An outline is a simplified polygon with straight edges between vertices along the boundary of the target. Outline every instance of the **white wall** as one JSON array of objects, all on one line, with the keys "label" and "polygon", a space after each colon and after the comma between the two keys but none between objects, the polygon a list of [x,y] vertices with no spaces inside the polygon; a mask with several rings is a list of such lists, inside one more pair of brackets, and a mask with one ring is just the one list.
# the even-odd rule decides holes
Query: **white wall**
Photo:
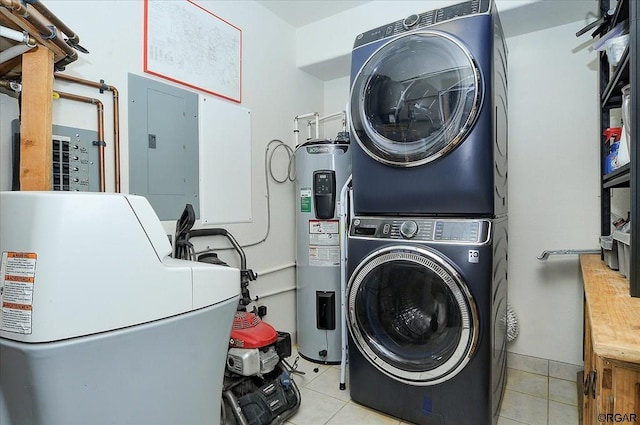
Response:
[{"label": "white wall", "polygon": [[599,159],[597,78],[594,53],[585,48],[577,49],[581,41],[575,38],[575,32],[583,26],[582,21],[509,39],[509,119],[509,161],[510,230],[509,285],[511,302],[521,318],[521,335],[510,348],[514,352],[578,364],[582,361],[582,316],[583,294],[577,257],[552,258],[546,262],[538,262],[535,257],[547,249],[576,248],[597,248],[600,229],[599,184]]},{"label": "white wall", "polygon": [[400,19],[411,14],[439,8],[456,3],[456,0],[430,0],[426,6],[415,1],[408,0],[379,0],[362,5],[302,27],[297,30],[297,63],[299,67],[307,67],[323,61],[331,61],[341,57],[346,58],[348,62],[354,39],[360,33],[388,23],[394,19]]},{"label": "white wall", "polygon": [[570,248],[598,248],[599,222],[599,179],[598,96],[595,54],[579,44],[585,40],[575,39],[575,34],[584,24],[578,22],[509,39],[509,132],[510,141],[509,162],[510,242],[509,259],[510,301],[521,318],[521,334],[510,348],[513,352],[577,364],[582,360],[582,320],[583,292],[577,257],[551,258],[544,263],[535,259],[544,250]]},{"label": "white wall", "polygon": [[[575,38],[575,32],[585,24],[578,22],[509,38],[510,224],[510,301],[520,316],[521,335],[509,348],[513,352],[577,364],[581,363],[582,325],[582,292],[577,257],[553,258],[543,264],[535,258],[542,250],[564,248],[596,248],[599,231],[597,93],[594,54],[578,47],[586,40]],[[252,181],[253,223],[226,226],[242,244],[261,240],[266,228],[264,165],[264,150],[270,139],[280,138],[292,145],[292,119],[299,114],[316,111],[325,114],[344,109],[349,93],[348,62],[332,70],[336,78],[324,83],[297,69],[296,65],[333,60],[321,49],[309,49],[317,58],[296,57],[304,43],[320,43],[338,37],[340,45],[350,50],[355,34],[379,24],[357,18],[358,28],[343,23],[344,17],[296,30],[253,1],[200,1],[201,5],[243,29],[243,106],[252,109],[253,176]],[[46,5],[80,35],[81,43],[92,52],[68,67],[67,73],[91,80],[102,79],[121,90],[123,189],[128,185],[127,137],[128,133],[126,75],[130,72],[142,75],[142,1],[93,1],[55,0]],[[266,243],[246,249],[249,264],[257,273],[285,267],[283,271],[265,274],[250,286],[254,295],[285,291],[264,301],[269,307],[268,320],[282,330],[295,331],[295,294],[288,289],[295,286],[292,264],[294,259],[294,197],[291,185],[271,183],[272,223],[270,236]],[[10,182],[8,122],[17,115],[16,101],[0,94],[0,190],[8,190]],[[55,102],[54,124],[95,128],[95,108]],[[408,14],[396,7],[401,3],[413,12],[412,2],[381,2],[370,3],[382,24]],[[57,82],[55,88],[99,98],[105,103],[107,143],[111,146],[111,96]],[[105,16],[117,16],[121,30],[109,33],[104,27]],[[274,170],[283,170],[287,156],[281,151],[275,155]],[[107,178],[112,190],[112,152],[107,148]],[[335,137],[336,121],[324,125],[323,137]],[[234,262],[234,256],[228,252],[223,258]],[[170,232],[175,224],[168,222],[165,227]],[[297,40],[301,33],[314,34]]]},{"label": "white wall", "polygon": [[[520,318],[520,337],[508,347],[511,352],[576,364],[582,364],[582,287],[577,256],[553,258],[544,263],[535,258],[544,250],[570,248],[597,248],[599,231],[599,157],[597,79],[594,53],[581,45],[585,40],[575,38],[575,32],[585,24],[578,22],[507,39],[509,55],[509,299]],[[325,105],[340,105],[348,100],[349,76],[325,82]],[[386,15],[382,9],[380,13],[393,21],[392,12]]]},{"label": "white wall", "polygon": [[[324,109],[326,115],[334,112],[343,111],[347,113],[346,106],[349,90],[349,76],[325,82],[324,87]],[[333,120],[331,121],[327,121],[322,128],[324,137],[334,139],[338,131],[342,131],[342,120]]]},{"label": "white wall", "polygon": [[[293,116],[310,111],[322,111],[323,85],[321,81],[297,69],[295,54],[295,29],[254,1],[198,1],[200,5],[242,29],[243,45],[243,106],[252,110],[252,223],[223,226],[229,229],[241,244],[257,242],[264,236],[267,226],[264,160],[265,145],[272,139],[281,139],[293,147]],[[143,1],[89,1],[55,0],[47,3],[48,8],[80,36],[81,44],[91,52],[68,66],[66,73],[94,81],[102,79],[120,90],[123,193],[128,191],[128,131],[129,127],[127,101],[127,73],[133,73],[171,84],[142,72],[143,33]],[[270,235],[266,242],[246,249],[248,265],[261,275],[250,287],[253,296],[276,292],[285,292],[263,299],[268,308],[267,320],[281,330],[295,332],[295,305],[294,240],[294,201],[292,184],[277,184],[272,181],[270,189],[272,210]],[[0,95],[0,190],[10,189],[10,135],[8,123],[17,116],[17,102],[5,95]],[[56,89],[98,98],[105,103],[105,129],[107,146],[107,191],[114,191],[113,170],[111,94],[100,95],[97,90],[57,81]],[[54,104],[54,124],[96,129],[95,107],[57,100]],[[281,148],[274,156],[273,169],[279,176],[286,172],[286,156]],[[221,256],[234,265],[237,256],[228,250]],[[224,239],[214,239],[208,242],[213,246],[225,246]],[[175,222],[166,222],[167,233],[173,233]],[[117,20],[116,31],[108,22]],[[219,184],[234,185],[231,180]]]},{"label": "white wall", "polygon": [[[410,15],[436,9],[458,3],[460,0],[431,0],[419,2],[414,0],[377,0],[368,2],[339,14],[315,22],[297,29],[297,63],[300,68],[327,80],[337,79],[343,76],[342,70],[350,66],[350,53],[356,35]],[[496,7],[500,13],[506,34],[512,35],[521,34],[568,23],[587,18],[595,20],[592,10],[597,6],[593,0],[495,0]]]}]

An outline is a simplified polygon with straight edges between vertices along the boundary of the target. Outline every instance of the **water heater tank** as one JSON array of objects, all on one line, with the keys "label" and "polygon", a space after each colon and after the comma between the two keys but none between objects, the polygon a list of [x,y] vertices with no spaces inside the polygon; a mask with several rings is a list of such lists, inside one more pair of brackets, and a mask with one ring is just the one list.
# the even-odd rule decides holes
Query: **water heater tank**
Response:
[{"label": "water heater tank", "polygon": [[351,172],[351,152],[347,141],[311,140],[300,146],[295,153],[296,179],[296,235],[297,239],[296,256],[297,307],[297,334],[298,352],[304,358],[311,361],[328,364],[337,364],[341,362],[340,289],[340,234],[338,208],[341,190]]}]

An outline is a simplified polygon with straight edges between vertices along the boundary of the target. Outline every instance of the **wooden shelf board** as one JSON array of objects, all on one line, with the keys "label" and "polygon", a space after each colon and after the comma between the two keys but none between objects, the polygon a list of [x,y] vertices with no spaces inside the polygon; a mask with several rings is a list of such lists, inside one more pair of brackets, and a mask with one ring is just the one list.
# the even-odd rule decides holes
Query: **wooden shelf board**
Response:
[{"label": "wooden shelf board", "polygon": [[601,357],[632,363],[640,363],[640,298],[632,298],[629,294],[629,281],[622,276],[619,272],[611,270],[604,264],[599,255],[580,255],[585,295],[592,332],[594,352]]}]

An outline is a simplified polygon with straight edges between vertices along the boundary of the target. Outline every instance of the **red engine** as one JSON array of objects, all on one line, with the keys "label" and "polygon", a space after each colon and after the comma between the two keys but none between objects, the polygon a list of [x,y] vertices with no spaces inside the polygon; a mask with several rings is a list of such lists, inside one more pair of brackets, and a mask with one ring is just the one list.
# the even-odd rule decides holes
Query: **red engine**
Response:
[{"label": "red engine", "polygon": [[232,327],[229,346],[233,348],[263,348],[276,342],[278,338],[278,333],[272,326],[262,321],[257,314],[250,312],[244,312],[240,311],[236,312]]}]

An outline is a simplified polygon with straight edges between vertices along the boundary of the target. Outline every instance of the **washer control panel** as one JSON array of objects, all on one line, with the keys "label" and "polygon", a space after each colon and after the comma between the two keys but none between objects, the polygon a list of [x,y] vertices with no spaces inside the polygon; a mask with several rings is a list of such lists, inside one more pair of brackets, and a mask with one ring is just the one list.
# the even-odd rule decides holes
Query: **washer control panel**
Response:
[{"label": "washer control panel", "polygon": [[408,220],[401,223],[400,228],[400,233],[402,237],[406,239],[410,239],[414,237],[417,233],[419,229],[419,227],[417,223],[413,220]]},{"label": "washer control panel", "polygon": [[350,237],[360,238],[403,240],[426,241],[456,243],[472,243],[479,244],[488,242],[490,233],[491,221],[479,219],[449,219],[427,218],[389,218],[367,217],[356,217],[352,220],[349,233]]},{"label": "washer control panel", "polygon": [[361,34],[357,36],[354,44],[354,48],[385,38],[395,36],[410,31],[446,21],[456,18],[469,15],[488,13],[490,9],[491,0],[472,0],[419,14],[413,14],[392,23],[382,26]]}]

